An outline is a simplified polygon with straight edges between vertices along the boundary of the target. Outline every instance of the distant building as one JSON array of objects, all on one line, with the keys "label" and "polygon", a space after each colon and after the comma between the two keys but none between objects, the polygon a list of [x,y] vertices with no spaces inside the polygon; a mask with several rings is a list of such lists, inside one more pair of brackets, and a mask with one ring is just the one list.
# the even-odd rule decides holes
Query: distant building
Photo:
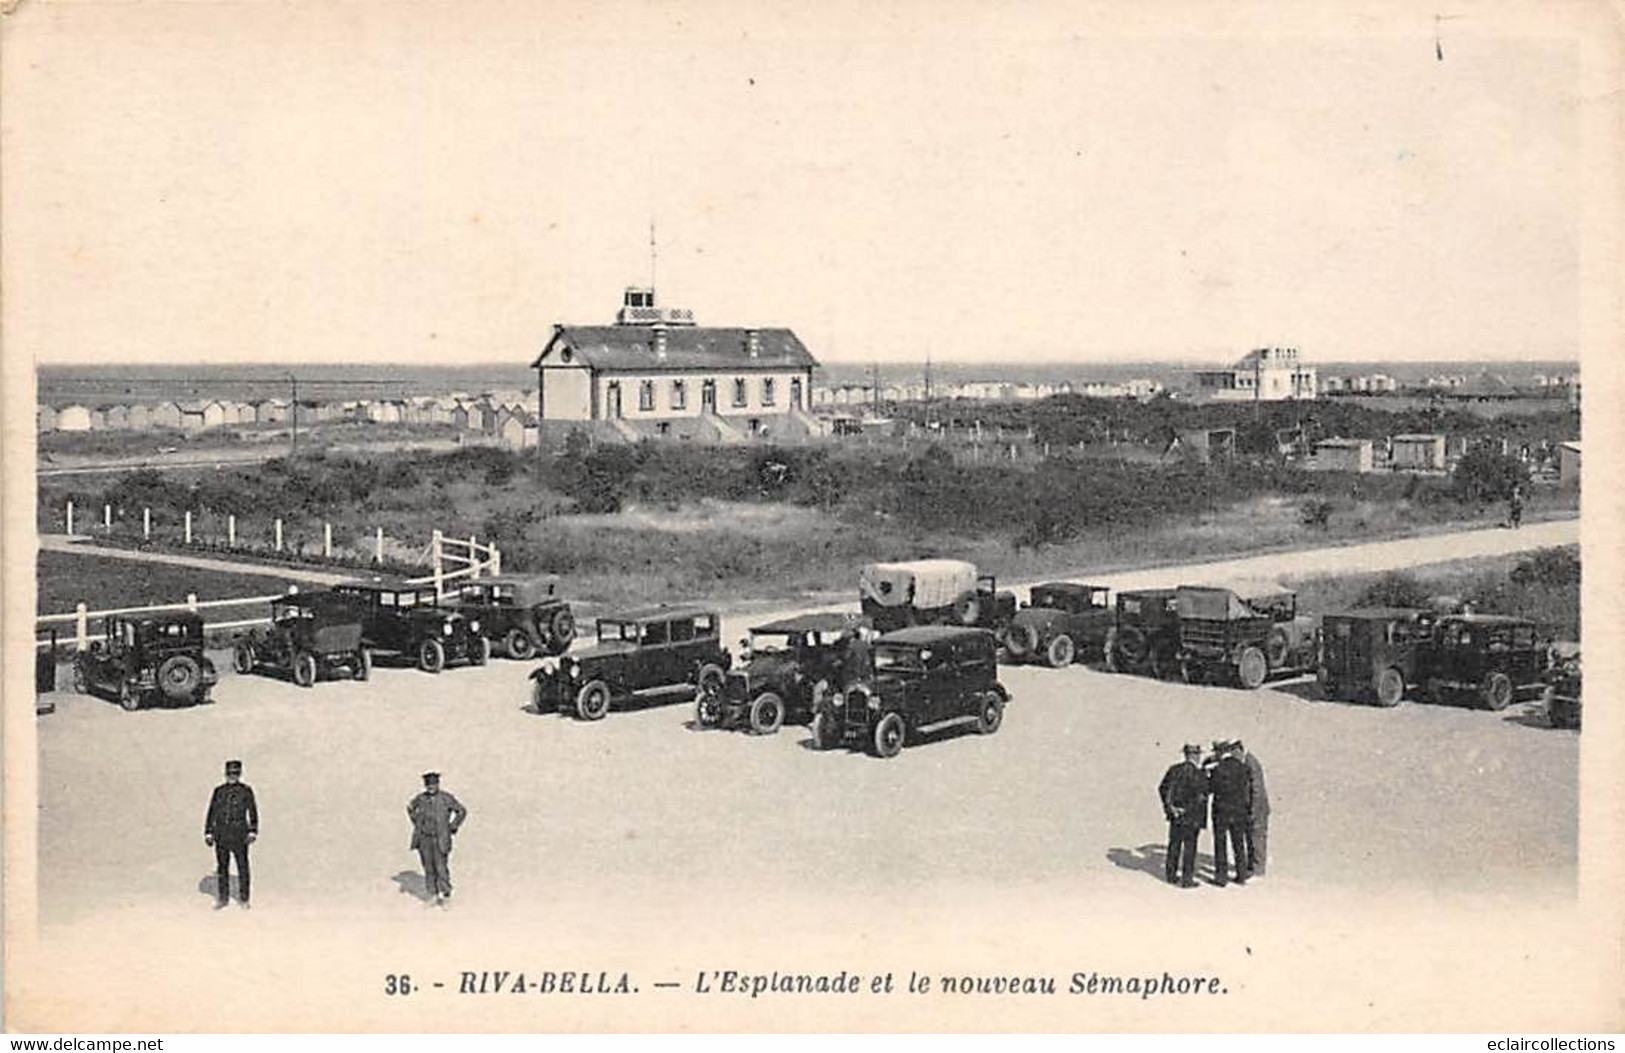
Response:
[{"label": "distant building", "polygon": [[1313,447],[1317,468],[1364,473],[1373,471],[1373,445],[1370,439],[1358,439],[1331,438],[1318,441]]},{"label": "distant building", "polygon": [[1446,437],[1440,434],[1405,434],[1392,437],[1390,463],[1393,468],[1403,470],[1443,470],[1446,466]]},{"label": "distant building", "polygon": [[56,413],[56,430],[67,432],[83,432],[92,430],[92,413],[89,407],[77,403],[59,408]]},{"label": "distant building", "polygon": [[653,424],[687,424],[695,437],[729,441],[772,430],[769,421],[800,417],[811,404],[812,372],[819,365],[793,331],[783,328],[699,327],[688,310],[657,306],[653,288],[628,287],[614,326],[558,325],[532,365],[537,370],[541,422],[648,422],[654,434],[672,434],[671,428],[655,429]]},{"label": "distant building", "polygon": [[1228,369],[1196,371],[1197,392],[1200,397],[1217,401],[1279,401],[1317,398],[1316,368],[1302,364],[1299,351],[1294,348],[1265,348],[1252,351]]},{"label": "distant building", "polygon": [[1579,487],[1581,474],[1581,446],[1579,441],[1562,442],[1558,448],[1559,480],[1562,485]]},{"label": "distant building", "polygon": [[129,407],[121,404],[116,404],[102,407],[100,411],[103,419],[103,426],[111,430],[125,430],[130,427],[129,418]]},{"label": "distant building", "polygon": [[36,411],[36,421],[37,431],[42,433],[57,430],[57,412],[55,408],[46,404],[38,404]]}]

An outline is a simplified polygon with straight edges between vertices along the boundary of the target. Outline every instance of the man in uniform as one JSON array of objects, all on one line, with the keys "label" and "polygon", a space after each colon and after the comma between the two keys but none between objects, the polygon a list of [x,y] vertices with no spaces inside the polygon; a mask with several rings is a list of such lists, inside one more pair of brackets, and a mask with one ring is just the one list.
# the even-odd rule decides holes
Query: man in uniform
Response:
[{"label": "man in uniform", "polygon": [[1235,880],[1239,885],[1247,881],[1246,830],[1251,808],[1251,777],[1244,763],[1240,760],[1234,743],[1215,743],[1216,761],[1209,776],[1215,849],[1215,884],[1223,888],[1229,881],[1229,856],[1232,849],[1235,857]]},{"label": "man in uniform", "polygon": [[1169,827],[1165,874],[1168,883],[1187,888],[1196,888],[1195,872],[1199,833],[1206,826],[1208,782],[1207,777],[1198,763],[1201,752],[1200,746],[1187,744],[1183,748],[1183,760],[1167,770],[1159,786],[1159,795]]},{"label": "man in uniform", "polygon": [[1267,859],[1267,833],[1269,814],[1269,801],[1262,764],[1255,755],[1246,750],[1242,742],[1238,739],[1234,744],[1235,750],[1251,776],[1252,805],[1246,830],[1247,862],[1250,876],[1258,877],[1264,873]]},{"label": "man in uniform", "polygon": [[251,879],[248,848],[257,838],[258,820],[256,799],[251,787],[241,781],[242,761],[229,759],[224,766],[225,782],[214,789],[206,815],[204,830],[204,842],[215,849],[217,867],[216,910],[226,907],[229,901],[229,872],[231,859],[235,856],[239,881],[239,901],[244,910],[250,907]]},{"label": "man in uniform", "polygon": [[453,893],[449,875],[449,855],[452,849],[452,839],[467,816],[467,811],[454,796],[441,790],[439,772],[423,773],[424,790],[409,803],[407,811],[413,825],[413,833],[410,847],[418,852],[424,869],[425,884],[434,905],[439,906]]}]

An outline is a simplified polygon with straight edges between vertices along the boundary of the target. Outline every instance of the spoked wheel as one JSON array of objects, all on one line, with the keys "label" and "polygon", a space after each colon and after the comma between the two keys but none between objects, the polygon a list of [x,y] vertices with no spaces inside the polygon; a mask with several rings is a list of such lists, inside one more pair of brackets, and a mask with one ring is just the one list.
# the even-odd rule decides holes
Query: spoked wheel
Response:
[{"label": "spoked wheel", "polygon": [[1037,630],[1031,625],[1013,625],[1006,628],[1004,641],[1006,650],[1012,659],[1024,659],[1032,656],[1037,647]]},{"label": "spoked wheel", "polygon": [[886,713],[875,724],[872,736],[873,751],[878,758],[888,759],[897,756],[903,747],[906,734],[906,727],[900,713]]},{"label": "spoked wheel", "polygon": [[534,645],[528,634],[522,629],[514,628],[509,631],[505,638],[505,653],[510,658],[520,660],[526,660],[532,657],[535,651]]},{"label": "spoked wheel", "polygon": [[1074,642],[1069,635],[1062,634],[1056,636],[1050,643],[1046,651],[1046,656],[1049,666],[1056,669],[1068,667],[1075,658],[1076,650]]},{"label": "spoked wheel", "polygon": [[696,686],[703,692],[720,695],[725,682],[725,674],[720,666],[708,663],[700,667],[696,676]]},{"label": "spoked wheel", "polygon": [[118,700],[122,709],[128,712],[134,712],[141,708],[141,696],[134,686],[127,681],[120,684]]},{"label": "spoked wheel", "polygon": [[1504,672],[1491,672],[1480,687],[1480,696],[1485,708],[1494,711],[1504,710],[1513,700],[1514,687],[1509,677]]},{"label": "spoked wheel", "polygon": [[1250,646],[1243,650],[1237,666],[1237,678],[1241,687],[1250,690],[1254,690],[1262,686],[1267,676],[1269,667],[1265,654],[1259,648]]},{"label": "spoked wheel", "polygon": [[775,692],[765,692],[752,702],[749,714],[750,731],[759,735],[776,734],[782,726],[785,713],[784,702]]},{"label": "spoked wheel", "polygon": [[572,611],[568,608],[562,608],[554,613],[549,623],[550,637],[548,644],[549,652],[556,655],[568,650],[575,638],[576,626]]},{"label": "spoked wheel", "polygon": [[600,680],[594,680],[583,686],[578,693],[575,704],[577,716],[582,720],[593,721],[604,719],[610,707],[611,695],[608,685]]},{"label": "spoked wheel", "polygon": [[419,668],[423,671],[431,673],[439,673],[444,667],[446,658],[444,645],[438,639],[425,639],[418,648],[417,663]]},{"label": "spoked wheel", "polygon": [[188,655],[169,656],[158,668],[156,675],[160,691],[168,699],[175,702],[191,700],[202,683],[203,676],[200,662]]},{"label": "spoked wheel", "polygon": [[997,695],[990,692],[981,698],[976,727],[979,733],[985,735],[996,733],[1002,724],[1002,716],[1005,702]]},{"label": "spoked wheel", "polygon": [[1375,684],[1374,694],[1377,705],[1387,709],[1398,705],[1403,697],[1405,685],[1403,676],[1398,670],[1390,667],[1382,671]]},{"label": "spoked wheel", "polygon": [[233,658],[233,667],[238,674],[248,675],[254,671],[256,660],[255,650],[251,643],[241,642],[234,647]]},{"label": "spoked wheel", "polygon": [[307,653],[299,653],[294,656],[292,664],[292,676],[295,683],[299,686],[308,688],[313,686],[317,680],[318,668],[314,655]]},{"label": "spoked wheel", "polygon": [[722,710],[720,701],[715,694],[702,689],[696,691],[695,704],[695,720],[697,725],[702,728],[714,728],[720,726],[722,719]]}]

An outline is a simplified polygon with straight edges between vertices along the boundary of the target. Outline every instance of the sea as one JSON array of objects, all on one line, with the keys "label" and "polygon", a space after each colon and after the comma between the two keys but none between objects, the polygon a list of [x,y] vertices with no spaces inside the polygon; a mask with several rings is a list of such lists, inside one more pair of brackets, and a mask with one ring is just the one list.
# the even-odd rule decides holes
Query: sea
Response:
[{"label": "sea", "polygon": [[[535,384],[535,374],[524,361],[455,365],[347,363],[105,365],[41,366],[38,371],[39,401],[56,405],[78,402],[86,404],[219,398],[244,401],[262,398],[289,398],[297,384],[299,398],[323,401],[527,390]],[[1193,370],[1217,368],[1213,361],[1163,360],[1059,363],[992,360],[980,362],[830,362],[820,368],[814,382],[823,386],[869,383],[877,374],[882,384],[923,383],[928,371],[933,385],[981,381],[1047,383],[1152,379],[1172,388],[1188,386]],[[1321,375],[1387,374],[1401,383],[1449,373],[1474,378],[1488,371],[1516,386],[1525,386],[1537,375],[1565,375],[1579,372],[1576,361],[1396,361],[1314,362]]]}]

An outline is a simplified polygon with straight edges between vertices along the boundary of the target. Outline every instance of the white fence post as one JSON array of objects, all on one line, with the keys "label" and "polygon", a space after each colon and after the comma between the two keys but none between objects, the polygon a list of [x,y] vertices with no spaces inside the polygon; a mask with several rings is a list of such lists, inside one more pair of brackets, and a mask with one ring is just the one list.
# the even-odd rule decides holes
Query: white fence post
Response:
[{"label": "white fence post", "polygon": [[277,518],[274,522],[274,544],[276,552],[281,552],[283,548],[283,522],[281,518]]},{"label": "white fence post", "polygon": [[143,508],[143,540],[150,540],[151,526],[151,521],[150,508]]},{"label": "white fence post", "polygon": [[480,565],[477,550],[477,541],[474,535],[470,535],[468,542],[468,558],[470,571],[469,576],[471,579],[479,577]]},{"label": "white fence post", "polygon": [[189,611],[196,613],[198,609],[198,603],[197,596],[192,593],[188,593],[186,597],[186,603]]},{"label": "white fence post", "polygon": [[297,584],[289,584],[287,591],[289,595],[293,595],[299,593],[299,588]]},{"label": "white fence post", "polygon": [[104,533],[110,533],[111,529],[111,508],[110,504],[104,504]]},{"label": "white fence post", "polygon": [[88,650],[88,607],[83,601],[76,605],[76,649],[81,652]]},{"label": "white fence post", "polygon": [[501,575],[501,554],[499,549],[493,544],[490,549],[491,554],[490,569],[492,577],[497,577]]},{"label": "white fence post", "polygon": [[433,579],[437,598],[443,595],[443,550],[444,540],[442,531],[435,529],[432,536],[432,549]]},{"label": "white fence post", "polygon": [[228,516],[228,544],[231,548],[236,546],[236,521],[234,513]]},{"label": "white fence post", "polygon": [[375,561],[381,564],[383,560],[384,532],[382,527],[377,527],[375,535]]},{"label": "white fence post", "polygon": [[192,541],[192,512],[186,511],[184,519],[184,540],[186,544],[190,545]]},{"label": "white fence post", "polygon": [[74,534],[74,505],[71,500],[66,503],[66,534],[70,536]]},{"label": "white fence post", "polygon": [[332,558],[332,526],[330,522],[324,522],[324,557],[328,558]]}]

